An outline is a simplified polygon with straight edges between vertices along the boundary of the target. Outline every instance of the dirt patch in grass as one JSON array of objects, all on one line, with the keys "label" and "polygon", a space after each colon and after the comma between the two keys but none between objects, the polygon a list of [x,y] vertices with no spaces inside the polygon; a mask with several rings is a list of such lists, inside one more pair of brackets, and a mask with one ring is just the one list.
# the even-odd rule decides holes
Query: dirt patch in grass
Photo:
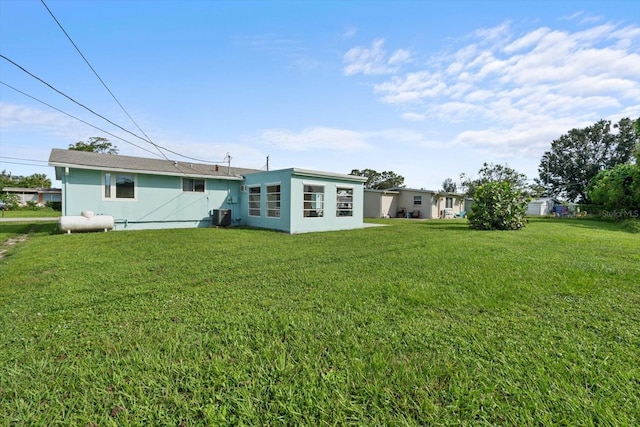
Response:
[{"label": "dirt patch in grass", "polygon": [[23,243],[27,241],[29,237],[27,234],[22,234],[24,235],[19,235],[8,239],[4,242],[0,248],[0,259],[4,258],[8,249],[9,248],[21,243]]}]

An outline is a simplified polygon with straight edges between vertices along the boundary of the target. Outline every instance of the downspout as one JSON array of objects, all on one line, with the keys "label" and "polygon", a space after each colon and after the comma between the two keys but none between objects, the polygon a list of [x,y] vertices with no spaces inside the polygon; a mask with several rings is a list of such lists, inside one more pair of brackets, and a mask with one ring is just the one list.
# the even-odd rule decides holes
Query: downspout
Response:
[{"label": "downspout", "polygon": [[63,213],[66,217],[67,215],[67,184],[69,173],[70,172],[68,167],[65,167],[63,181],[64,181],[64,185],[63,206]]}]

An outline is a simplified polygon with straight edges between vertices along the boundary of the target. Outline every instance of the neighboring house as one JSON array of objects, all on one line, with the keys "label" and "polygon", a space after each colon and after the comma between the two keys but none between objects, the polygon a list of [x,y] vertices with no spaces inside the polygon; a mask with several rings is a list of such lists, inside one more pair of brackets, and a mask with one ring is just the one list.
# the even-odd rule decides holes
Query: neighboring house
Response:
[{"label": "neighboring house", "polygon": [[439,218],[452,218],[464,210],[464,195],[456,193],[447,193],[421,189],[401,188],[393,188],[389,190],[379,190],[365,189],[364,194],[365,217],[370,218],[400,217],[405,218],[424,218],[428,219]]},{"label": "neighboring house", "polygon": [[462,194],[446,192],[437,192],[434,197],[435,199],[434,204],[436,207],[436,212],[439,218],[454,218],[465,210],[465,196]]},{"label": "neighboring house", "polygon": [[558,203],[555,199],[551,198],[540,198],[538,199],[533,199],[528,203],[527,208],[526,215],[533,216],[540,216],[549,215],[553,213],[554,206]]},{"label": "neighboring house", "polygon": [[5,193],[13,195],[18,198],[18,204],[23,206],[29,204],[27,203],[32,202],[39,206],[43,206],[48,202],[61,202],[61,189],[51,188],[22,188],[6,187],[1,190]]},{"label": "neighboring house", "polygon": [[383,218],[396,217],[398,212],[398,206],[397,206],[399,191],[364,189],[364,218]]},{"label": "neighboring house", "polygon": [[107,214],[115,217],[116,229],[136,229],[206,227],[213,225],[241,225],[279,230],[289,233],[350,229],[363,227],[363,184],[367,178],[294,168],[274,171],[264,171],[194,163],[57,149],[53,149],[48,163],[56,169],[56,179],[62,180],[62,215],[78,215],[83,211],[93,211],[96,215]]}]

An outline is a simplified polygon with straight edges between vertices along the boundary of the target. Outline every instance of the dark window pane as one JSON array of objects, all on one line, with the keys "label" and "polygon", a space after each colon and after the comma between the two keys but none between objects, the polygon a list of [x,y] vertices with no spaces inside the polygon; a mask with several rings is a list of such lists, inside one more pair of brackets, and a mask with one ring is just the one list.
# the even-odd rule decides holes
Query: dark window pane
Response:
[{"label": "dark window pane", "polygon": [[135,184],[133,175],[116,175],[116,198],[135,198]]}]

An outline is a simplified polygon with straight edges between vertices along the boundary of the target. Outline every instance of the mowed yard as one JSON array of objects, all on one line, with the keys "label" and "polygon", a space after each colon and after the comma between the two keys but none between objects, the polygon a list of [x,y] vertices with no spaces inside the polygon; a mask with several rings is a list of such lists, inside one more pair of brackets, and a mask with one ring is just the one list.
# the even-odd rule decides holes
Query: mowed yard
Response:
[{"label": "mowed yard", "polygon": [[0,421],[6,425],[156,425],[179,426],[216,425],[640,425],[640,235],[625,231],[616,224],[586,220],[534,220],[521,232],[486,232],[469,230],[464,220],[436,221],[386,220],[386,226],[350,231],[291,235],[248,229],[191,229],[61,235],[49,233],[53,225],[0,225],[0,239],[30,229],[29,239],[8,248],[0,264]]}]

